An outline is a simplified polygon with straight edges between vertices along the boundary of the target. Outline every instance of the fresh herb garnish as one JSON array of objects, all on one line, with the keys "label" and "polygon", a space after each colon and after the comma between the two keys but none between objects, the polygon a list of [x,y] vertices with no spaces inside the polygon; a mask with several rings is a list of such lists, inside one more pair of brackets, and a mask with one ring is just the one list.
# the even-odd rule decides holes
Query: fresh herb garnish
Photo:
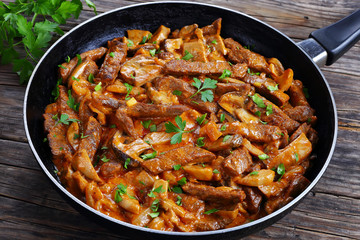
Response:
[{"label": "fresh herb garnish", "polygon": [[176,182],[181,186],[186,184],[187,182],[187,181],[186,177],[182,177],[179,181]]},{"label": "fresh herb garnish", "polygon": [[225,131],[227,126],[225,125],[223,125],[220,130],[221,131]]},{"label": "fresh herb garnish", "polygon": [[101,159],[101,161],[106,162],[107,162],[111,160],[109,159],[104,155]]},{"label": "fresh herb garnish", "polygon": [[78,58],[77,65],[77,66],[82,63],[82,59],[80,54],[76,54],[77,60]]},{"label": "fresh herb garnish", "polygon": [[80,138],[83,139],[89,137],[89,135],[85,135],[85,137],[82,132]]},{"label": "fresh herb garnish", "polygon": [[156,132],[157,130],[157,126],[154,124],[149,127],[150,132]]},{"label": "fresh herb garnish", "polygon": [[224,142],[228,141],[230,139],[231,135],[226,135],[225,137],[224,135],[223,142]]},{"label": "fresh herb garnish", "polygon": [[148,192],[148,196],[154,198],[157,196],[153,193],[155,192],[160,194],[161,193],[165,192],[164,188],[163,190],[163,185],[160,185],[160,186],[156,188],[151,190],[149,194]]},{"label": "fresh herb garnish", "polygon": [[184,60],[189,60],[194,57],[191,53],[186,50],[185,51],[185,55],[181,58]]},{"label": "fresh herb garnish", "polygon": [[258,171],[254,171],[249,174],[250,176],[254,175],[258,175]]},{"label": "fresh herb garnish", "polygon": [[178,206],[182,206],[182,198],[179,196],[177,196],[177,201],[175,202]]},{"label": "fresh herb garnish", "polygon": [[80,81],[80,79],[74,76],[72,76],[72,80],[74,80],[78,82]]},{"label": "fresh herb garnish", "polygon": [[63,69],[67,69],[68,68],[62,65],[59,65],[57,66]]},{"label": "fresh herb garnish", "polygon": [[129,158],[128,158],[125,160],[124,167],[126,170],[128,168],[128,164],[129,164],[131,159]]},{"label": "fresh herb garnish", "polygon": [[62,79],[61,78],[57,80],[57,84],[56,85],[52,91],[51,94],[54,98],[54,101],[56,101],[59,96],[60,92],[59,94],[59,86],[62,82]]},{"label": "fresh herb garnish", "polygon": [[262,99],[261,98],[258,94],[254,94],[253,96],[249,96],[254,102],[258,107],[262,108],[266,108],[266,106]]},{"label": "fresh herb garnish", "polygon": [[230,70],[226,69],[224,69],[222,75],[218,78],[220,79],[227,78],[225,77],[230,77],[232,73],[231,72]]},{"label": "fresh herb garnish", "polygon": [[102,89],[101,84],[102,86],[102,82],[100,82],[95,86],[94,90],[96,91],[100,91]]},{"label": "fresh herb garnish", "polygon": [[265,125],[268,123],[264,121],[263,121],[260,119],[259,118],[259,122]]},{"label": "fresh herb garnish", "polygon": [[157,151],[154,151],[154,152],[146,154],[141,155],[140,157],[144,160],[152,159],[156,157],[157,155]]},{"label": "fresh herb garnish", "polygon": [[276,86],[268,86],[267,88],[269,89],[267,90],[274,91],[278,90],[278,84],[274,85]]},{"label": "fresh herb garnish", "polygon": [[74,133],[73,139],[75,140],[81,137],[80,136],[80,135],[76,133]]},{"label": "fresh herb garnish", "polygon": [[127,39],[127,43],[128,41],[127,46],[130,47],[134,46],[134,44],[132,40],[131,39]]},{"label": "fresh herb garnish", "polygon": [[180,143],[182,140],[182,134],[185,133],[192,132],[190,131],[184,131],[186,125],[186,121],[184,120],[183,122],[180,116],[176,116],[175,119],[175,121],[178,126],[177,128],[173,123],[169,121],[170,122],[165,123],[166,133],[171,133],[175,132],[176,134],[171,137],[171,139],[170,143],[173,144]]},{"label": "fresh herb garnish", "polygon": [[211,43],[216,45],[217,43],[216,39],[215,41],[214,39]]},{"label": "fresh herb garnish", "polygon": [[299,158],[298,153],[295,153],[294,156],[297,163],[299,160]]},{"label": "fresh herb garnish", "polygon": [[261,112],[260,111],[256,111],[255,114],[256,116],[261,117]]},{"label": "fresh herb garnish", "polygon": [[62,123],[66,125],[69,125],[70,122],[74,122],[76,121],[81,122],[77,119],[69,119],[69,118],[68,114],[61,114],[60,119],[59,118],[58,123]]},{"label": "fresh herb garnish", "polygon": [[129,96],[133,88],[133,86],[127,83],[124,83],[125,87],[126,87],[127,93],[125,97],[125,100],[127,100],[131,99]]},{"label": "fresh herb garnish", "polygon": [[68,98],[67,105],[74,110],[77,111],[79,110],[79,107],[80,103],[75,103],[75,98],[72,97],[71,90],[68,90]]},{"label": "fresh herb garnish", "polygon": [[141,121],[141,125],[142,124],[144,128],[148,129],[151,123],[151,120],[147,120],[145,121]]},{"label": "fresh herb garnish", "polygon": [[201,125],[204,121],[207,115],[207,113],[204,114],[199,117],[198,116],[196,120],[199,125]]},{"label": "fresh herb garnish", "polygon": [[172,191],[172,192],[180,194],[180,193],[184,193],[183,192],[180,186],[175,186],[171,189]]},{"label": "fresh herb garnish", "polygon": [[220,173],[219,170],[215,169],[213,171],[214,174],[219,174]]},{"label": "fresh herb garnish", "polygon": [[180,96],[182,95],[182,91],[176,90],[175,89],[172,93],[175,95]]},{"label": "fresh herb garnish", "polygon": [[218,86],[216,86],[217,81],[209,78],[205,78],[203,83],[197,78],[194,77],[193,80],[195,81],[191,84],[194,86],[198,89],[196,93],[193,94],[190,98],[194,97],[194,96],[200,92],[201,94],[201,100],[205,102],[208,102],[206,101],[212,102],[214,98],[213,93],[211,90],[205,90],[204,92],[204,89],[214,89]]},{"label": "fresh herb garnish", "polygon": [[205,145],[204,141],[203,141],[205,137],[199,137],[197,140],[197,144],[195,144],[199,147],[203,147]]},{"label": "fresh herb garnish", "polygon": [[285,173],[285,167],[283,163],[282,163],[277,167],[276,171],[278,175],[279,173],[280,177],[278,180],[279,181],[280,181],[282,177]]},{"label": "fresh herb garnish", "polygon": [[149,216],[153,218],[158,217],[159,215],[159,214],[158,210],[160,201],[159,199],[155,199],[152,203],[150,207],[150,208],[153,212],[154,213],[149,213]]},{"label": "fresh herb garnish", "polygon": [[173,168],[173,169],[177,171],[178,170],[181,168],[181,164],[176,164],[178,165],[174,165]]},{"label": "fresh herb garnish", "polygon": [[220,210],[213,208],[215,209],[211,209],[205,212],[204,213],[204,214],[208,215],[216,212]]},{"label": "fresh herb garnish", "polygon": [[116,124],[112,124],[108,127],[111,128],[116,128]]},{"label": "fresh herb garnish", "polygon": [[221,123],[224,122],[225,118],[225,114],[223,112],[220,116],[220,121]]},{"label": "fresh herb garnish", "polygon": [[91,83],[94,83],[94,76],[91,72],[88,77],[88,81]]},{"label": "fresh herb garnish", "polygon": [[69,56],[67,56],[65,60],[68,64],[70,61],[71,60]]},{"label": "fresh herb garnish", "polygon": [[273,109],[271,104],[270,104],[266,106],[266,115],[268,116],[273,113]]},{"label": "fresh herb garnish", "polygon": [[110,52],[109,55],[111,57],[115,57],[115,56],[114,52]]},{"label": "fresh herb garnish", "polygon": [[154,57],[156,53],[156,49],[155,48],[150,50],[149,51],[150,55],[153,57]]},{"label": "fresh herb garnish", "polygon": [[309,96],[309,93],[307,88],[303,87],[303,92],[305,96],[305,98],[307,98],[308,100]]},{"label": "fresh herb garnish", "polygon": [[258,158],[261,160],[265,160],[269,158],[269,156],[268,155],[264,153],[265,154],[258,155]]}]

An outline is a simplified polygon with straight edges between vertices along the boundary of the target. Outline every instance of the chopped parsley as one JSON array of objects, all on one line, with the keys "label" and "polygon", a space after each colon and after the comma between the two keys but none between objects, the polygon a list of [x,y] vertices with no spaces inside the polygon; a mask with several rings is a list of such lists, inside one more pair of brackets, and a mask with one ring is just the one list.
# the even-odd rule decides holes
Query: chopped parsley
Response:
[{"label": "chopped parsley", "polygon": [[231,72],[230,70],[226,69],[224,69],[222,75],[218,78],[220,79],[227,78],[225,77],[230,77],[232,73]]},{"label": "chopped parsley", "polygon": [[171,122],[170,121],[166,123],[165,122],[166,133],[176,133],[171,138],[171,139],[170,143],[173,144],[179,143],[182,141],[182,137],[183,133],[187,133],[192,131],[184,131],[186,124],[186,120],[182,121],[182,119],[180,116],[176,116],[175,119],[177,126],[176,126]]},{"label": "chopped parsley", "polygon": [[186,50],[185,51],[185,55],[181,58],[184,60],[189,60],[194,57],[191,53]]},{"label": "chopped parsley", "polygon": [[225,118],[225,114],[223,112],[220,116],[220,121],[221,123],[224,122]]},{"label": "chopped parsley", "polygon": [[269,89],[267,90],[274,91],[278,90],[278,84],[274,85],[276,86],[268,86],[267,88]]},{"label": "chopped parsley", "polygon": [[128,164],[129,164],[131,159],[129,158],[128,158],[125,160],[124,167],[126,170],[128,168]]},{"label": "chopped parsley", "polygon": [[203,141],[205,137],[199,137],[197,140],[197,144],[195,144],[199,147],[203,147],[205,145],[204,141]]},{"label": "chopped parsley", "polygon": [[295,153],[294,156],[297,163],[299,160],[299,158],[298,153]]},{"label": "chopped parsley", "polygon": [[175,95],[180,96],[182,95],[182,91],[176,90],[175,89],[172,93]]},{"label": "chopped parsley", "polygon": [[187,181],[186,177],[182,177],[179,181],[176,182],[181,186],[186,184],[187,182]]},{"label": "chopped parsley", "polygon": [[254,94],[253,96],[249,96],[259,108],[266,108],[266,106],[262,99],[261,98],[258,94]]},{"label": "chopped parsley", "polygon": [[277,167],[276,171],[278,175],[279,173],[280,177],[278,180],[279,181],[280,181],[282,177],[285,173],[285,167],[283,163],[282,163]]},{"label": "chopped parsley", "polygon": [[80,81],[80,79],[75,77],[76,76],[72,76],[72,80],[74,80],[78,82]]},{"label": "chopped parsley", "polygon": [[104,155],[101,159],[101,161],[105,162],[109,162],[111,160],[109,159]]},{"label": "chopped parsley", "polygon": [[199,117],[198,116],[196,120],[199,125],[201,125],[204,121],[207,115],[207,113],[204,114]]},{"label": "chopped parsley", "polygon": [[156,132],[157,131],[157,127],[154,123],[153,125],[151,125],[149,129],[151,133],[152,132]]},{"label": "chopped parsley", "polygon": [[250,176],[254,175],[258,175],[258,171],[254,171],[249,174]]},{"label": "chopped parsley", "polygon": [[[58,123],[62,123],[66,125],[69,125],[70,122],[74,122],[76,121],[81,122],[77,119],[69,119],[69,118],[68,114],[61,114],[60,119],[58,119]],[[55,116],[57,116],[56,114]]]},{"label": "chopped parsley", "polygon": [[220,130],[221,131],[225,131],[227,126],[225,125],[223,125]]},{"label": "chopped parsley", "polygon": [[68,90],[68,98],[67,105],[75,111],[78,111],[79,109],[79,107],[80,103],[76,103],[75,100],[75,99],[76,98],[72,97],[71,90]]},{"label": "chopped parsley", "polygon": [[156,49],[155,48],[150,50],[149,51],[150,55],[153,57],[154,57],[156,53]]},{"label": "chopped parsley", "polygon": [[115,57],[115,56],[114,52],[110,52],[109,55],[111,57]]},{"label": "chopped parsley", "polygon": [[133,86],[127,83],[124,83],[125,87],[126,87],[127,93],[125,97],[125,100],[127,100],[131,99],[129,96],[133,88]]},{"label": "chopped parsley", "polygon": [[269,156],[268,155],[264,153],[265,154],[258,155],[258,158],[261,160],[265,160],[269,158]]},{"label": "chopped parsley", "polygon": [[224,135],[223,142],[224,142],[228,141],[230,139],[231,135],[226,135],[225,137]]},{"label": "chopped parsley", "polygon": [[142,124],[144,128],[148,129],[151,123],[151,120],[146,120],[148,121],[141,121],[141,125]]},{"label": "chopped parsley", "polygon": [[76,54],[77,60],[78,58],[77,66],[82,63],[82,59],[80,55],[78,54]]},{"label": "chopped parsley", "polygon": [[[194,96],[200,92],[201,94],[201,100],[205,102],[208,102],[206,101],[212,102],[214,98],[213,93],[210,89],[214,89],[218,86],[216,85],[217,81],[209,78],[205,78],[203,83],[197,78],[194,77],[193,80],[195,81],[191,84],[194,86],[198,89],[196,93],[193,94],[190,98],[194,97]],[[204,90],[204,89],[208,89],[209,90]]]},{"label": "chopped parsley", "polygon": [[266,106],[266,115],[268,116],[273,113],[273,109],[271,104],[270,104]]},{"label": "chopped parsley", "polygon": [[144,160],[152,159],[156,157],[157,155],[157,151],[154,151],[154,152],[146,154],[141,155],[140,157]]},{"label": "chopped parsley", "polygon": [[94,76],[91,72],[88,77],[88,81],[91,83],[94,83]]},{"label": "chopped parsley", "polygon": [[63,69],[67,69],[68,68],[62,65],[59,65],[57,66]]},{"label": "chopped parsley", "polygon": [[173,168],[173,169],[177,171],[178,170],[181,168],[181,164],[176,164],[178,165],[174,165]]},{"label": "chopped parsley", "polygon": [[175,202],[178,206],[182,206],[182,198],[179,196],[177,196],[177,201]]},{"label": "chopped parsley", "polygon": [[213,208],[215,209],[211,209],[205,212],[204,213],[204,214],[209,215],[218,211],[220,210]]},{"label": "chopped parsley", "polygon": [[131,39],[127,39],[127,43],[128,41],[127,46],[130,47],[134,46],[134,44],[132,40]]},{"label": "chopped parsley", "polygon": [[219,170],[215,169],[213,171],[214,174],[219,174],[220,173]]},{"label": "chopped parsley", "polygon": [[161,193],[165,192],[164,188],[163,190],[163,185],[160,185],[160,186],[156,188],[151,190],[149,194],[148,192],[148,196],[154,198],[157,196],[154,194],[155,192],[160,194]]},{"label": "chopped parsley", "polygon": [[102,86],[102,82],[100,82],[95,86],[94,90],[96,91],[100,91],[102,89],[101,84]]}]

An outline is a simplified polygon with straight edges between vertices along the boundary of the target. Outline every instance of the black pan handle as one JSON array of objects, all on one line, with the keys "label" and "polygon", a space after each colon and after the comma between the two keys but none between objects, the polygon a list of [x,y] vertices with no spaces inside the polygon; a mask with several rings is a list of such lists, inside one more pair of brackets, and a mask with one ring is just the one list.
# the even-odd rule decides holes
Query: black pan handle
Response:
[{"label": "black pan handle", "polygon": [[357,11],[337,22],[331,25],[317,30],[311,33],[310,37],[314,39],[326,50],[327,54],[326,65],[330,65],[332,64],[352,47],[356,42],[360,40],[360,10]]}]

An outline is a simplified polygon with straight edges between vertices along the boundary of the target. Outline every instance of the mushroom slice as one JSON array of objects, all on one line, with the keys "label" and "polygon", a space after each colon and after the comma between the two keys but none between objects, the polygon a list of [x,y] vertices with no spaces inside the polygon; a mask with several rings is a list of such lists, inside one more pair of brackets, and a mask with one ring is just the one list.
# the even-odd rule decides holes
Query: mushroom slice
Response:
[{"label": "mushroom slice", "polygon": [[93,165],[85,149],[81,149],[80,151],[76,152],[72,160],[72,166],[74,169],[79,171],[86,176],[86,177],[95,181],[100,182],[102,181],[99,177],[93,166]]}]

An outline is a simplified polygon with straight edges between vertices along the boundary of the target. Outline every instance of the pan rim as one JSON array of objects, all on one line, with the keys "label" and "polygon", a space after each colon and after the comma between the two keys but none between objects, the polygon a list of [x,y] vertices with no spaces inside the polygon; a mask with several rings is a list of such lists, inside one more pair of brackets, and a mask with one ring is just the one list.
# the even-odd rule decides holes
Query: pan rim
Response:
[{"label": "pan rim", "polygon": [[[44,172],[48,177],[56,186],[64,194],[80,206],[102,218],[117,224],[134,229],[135,230],[169,236],[203,236],[229,233],[240,230],[250,228],[256,225],[260,225],[277,216],[280,216],[290,208],[290,209],[308,194],[318,182],[326,170],[334,153],[338,130],[338,122],[336,106],[332,92],[329,85],[320,69],[303,49],[296,44],[293,40],[283,33],[270,25],[256,18],[236,10],[216,5],[204,3],[185,1],[157,1],[153,2],[142,3],[125,6],[108,11],[93,17],[81,23],[70,30],[56,41],[44,54],[34,69],[27,85],[24,98],[23,117],[26,136],[30,147],[38,163]],[[316,68],[322,78],[329,93],[334,113],[334,132],[330,150],[326,160],[319,172],[314,179],[306,189],[289,203],[272,213],[251,222],[227,229],[223,229],[201,232],[170,232],[151,229],[134,225],[108,216],[92,208],[77,198],[64,188],[51,174],[46,167],[38,154],[32,141],[28,127],[27,114],[27,101],[31,86],[36,72],[43,61],[56,45],[58,45],[62,40],[82,26],[106,15],[125,10],[129,8],[139,7],[149,5],[154,5],[156,4],[183,4],[204,6],[228,11],[247,17],[264,25],[281,35],[291,42],[306,55]]]}]

